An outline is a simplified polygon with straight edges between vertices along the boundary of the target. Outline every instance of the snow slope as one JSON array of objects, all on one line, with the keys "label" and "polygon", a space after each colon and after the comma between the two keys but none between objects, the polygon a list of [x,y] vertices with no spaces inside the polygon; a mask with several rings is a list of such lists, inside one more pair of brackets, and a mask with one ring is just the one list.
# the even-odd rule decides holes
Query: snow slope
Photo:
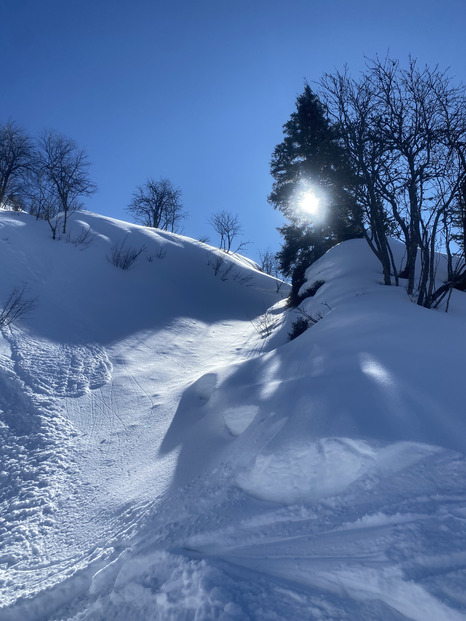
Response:
[{"label": "snow slope", "polygon": [[[403,288],[383,287],[377,263],[363,241],[354,239],[333,249],[307,271],[307,288],[320,279],[326,282],[301,307],[321,321],[291,343],[286,339],[298,312],[286,310],[282,297],[288,292],[244,258],[230,257],[194,240],[86,213],[75,214],[69,240],[51,241],[46,225],[23,214],[0,213],[2,275],[0,301],[18,284],[37,301],[33,311],[2,332],[0,343],[0,484],[0,620],[146,620],[185,619],[466,620],[466,421],[462,377],[466,361],[466,295],[455,291],[449,314],[421,309],[410,302]],[[135,264],[125,272],[108,262],[113,246],[124,241],[126,248],[144,249]],[[93,237],[88,247],[71,243],[88,227]]]}]

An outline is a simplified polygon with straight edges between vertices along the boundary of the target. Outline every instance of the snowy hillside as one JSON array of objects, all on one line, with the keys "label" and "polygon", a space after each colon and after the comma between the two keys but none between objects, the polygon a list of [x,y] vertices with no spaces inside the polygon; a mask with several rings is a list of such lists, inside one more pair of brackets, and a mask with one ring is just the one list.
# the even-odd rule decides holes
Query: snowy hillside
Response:
[{"label": "snowy hillside", "polygon": [[[15,287],[24,287],[24,297],[36,300],[31,311],[2,331],[0,345],[0,621],[311,619],[316,620],[466,620],[466,411],[462,384],[466,362],[466,294],[454,292],[449,314],[421,309],[409,301],[403,288],[383,287],[377,262],[361,239],[338,245],[307,271],[307,287],[321,286],[301,307],[321,321],[290,343],[287,336],[299,313],[285,310],[286,287],[258,271],[249,260],[229,256],[186,237],[150,230],[85,212],[74,215],[69,240],[51,241],[47,224],[23,214],[0,212],[1,304]],[[122,270],[109,260],[116,248],[142,251],[129,270]],[[89,228],[90,245],[78,241]]]}]

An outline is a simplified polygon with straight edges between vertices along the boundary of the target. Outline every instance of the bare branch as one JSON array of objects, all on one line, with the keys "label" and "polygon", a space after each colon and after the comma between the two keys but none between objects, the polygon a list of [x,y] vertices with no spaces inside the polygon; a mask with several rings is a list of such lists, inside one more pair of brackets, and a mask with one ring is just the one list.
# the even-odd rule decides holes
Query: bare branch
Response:
[{"label": "bare branch", "polygon": [[7,327],[25,314],[31,311],[37,301],[37,298],[25,298],[25,287],[14,287],[7,299],[0,314],[0,328]]}]

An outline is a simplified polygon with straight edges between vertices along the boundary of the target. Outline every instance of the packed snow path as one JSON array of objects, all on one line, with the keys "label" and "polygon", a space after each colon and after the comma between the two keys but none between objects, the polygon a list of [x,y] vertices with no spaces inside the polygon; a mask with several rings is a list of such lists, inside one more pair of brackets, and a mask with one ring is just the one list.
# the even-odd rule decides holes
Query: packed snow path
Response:
[{"label": "packed snow path", "polygon": [[[64,570],[86,563],[99,548],[98,556],[106,555],[115,536],[127,536],[148,502],[161,497],[169,489],[176,470],[178,450],[161,450],[182,393],[201,374],[238,359],[236,347],[245,338],[254,341],[250,326],[242,322],[224,322],[214,327],[183,319],[166,331],[143,334],[108,348],[70,346],[66,348],[31,341],[24,335],[9,335],[14,344],[17,374],[21,376],[23,389],[37,402],[37,411],[42,425],[49,413],[40,397],[55,405],[54,427],[43,433],[48,440],[49,452],[39,445],[34,447],[42,462],[48,464],[42,478],[39,470],[31,470],[30,502],[16,503],[5,517],[16,527],[21,523],[22,534],[10,548],[6,585],[13,599],[61,579]],[[201,401],[209,396],[209,381],[200,381],[194,398]],[[21,519],[34,510],[35,504],[42,508],[36,521]],[[221,351],[216,351],[219,337],[223,345]],[[47,490],[42,496],[33,485]],[[51,479],[54,486],[53,493],[49,488]]]}]

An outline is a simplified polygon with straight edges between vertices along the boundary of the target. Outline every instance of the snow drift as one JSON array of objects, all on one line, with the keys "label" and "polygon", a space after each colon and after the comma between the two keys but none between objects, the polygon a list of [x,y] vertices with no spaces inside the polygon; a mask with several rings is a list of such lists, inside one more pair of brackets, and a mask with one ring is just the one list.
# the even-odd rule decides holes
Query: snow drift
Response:
[{"label": "snow drift", "polygon": [[[285,619],[466,620],[464,584],[466,577],[466,421],[462,380],[466,359],[466,294],[454,292],[449,314],[419,308],[408,299],[403,287],[383,287],[377,261],[361,239],[337,245],[307,271],[304,289],[325,281],[301,306],[320,322],[289,343],[287,336],[299,312],[285,309],[286,286],[259,272],[249,260],[225,254],[189,238],[151,230],[88,213],[76,214],[68,240],[51,241],[45,224],[23,214],[0,213],[2,276],[0,300],[17,284],[38,301],[32,311],[3,331],[0,343],[1,474],[0,579],[0,619],[10,620]],[[108,260],[116,243],[142,251],[130,270],[121,270]],[[87,229],[92,242],[87,247],[77,241]]]}]

